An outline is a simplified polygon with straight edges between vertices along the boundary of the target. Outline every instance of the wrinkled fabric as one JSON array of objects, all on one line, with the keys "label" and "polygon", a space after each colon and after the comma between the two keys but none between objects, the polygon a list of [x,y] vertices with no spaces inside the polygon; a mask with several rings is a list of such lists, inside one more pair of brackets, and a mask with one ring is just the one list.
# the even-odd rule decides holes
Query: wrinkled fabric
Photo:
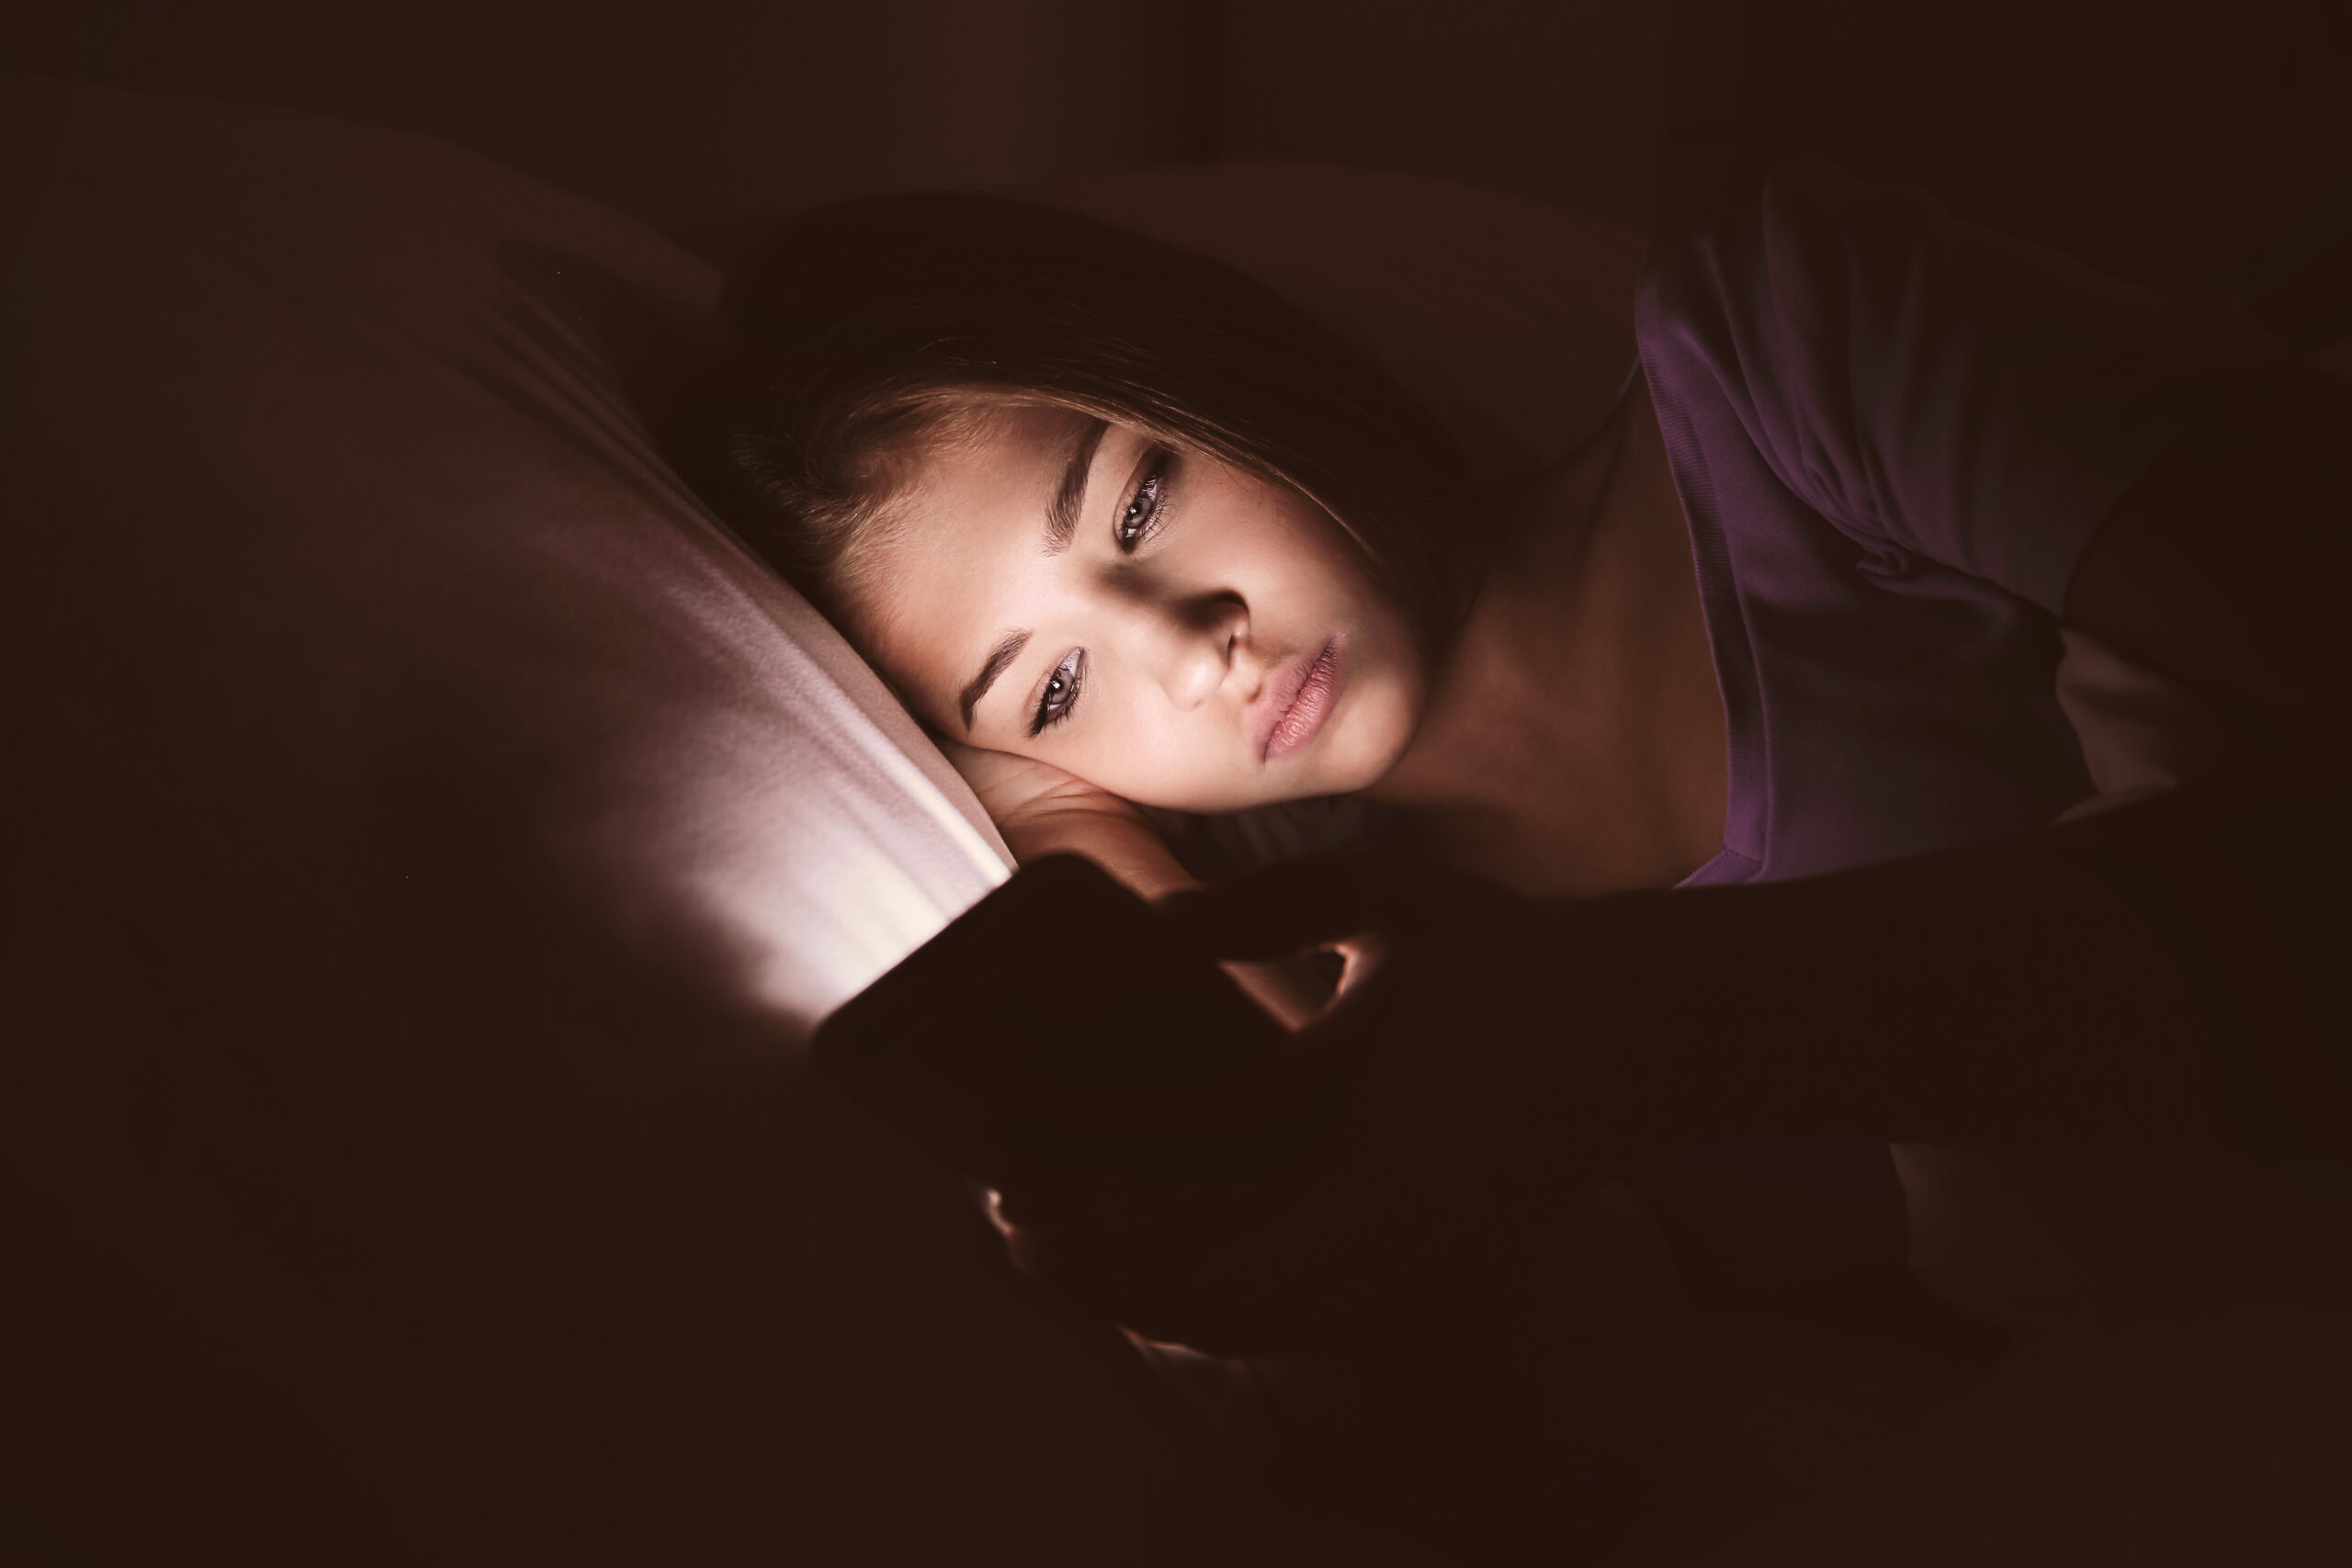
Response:
[{"label": "wrinkled fabric", "polygon": [[[1657,253],[1636,290],[1636,341],[1683,510],[1726,718],[1728,798],[1722,850],[1682,885],[1716,886],[1821,874],[2036,829],[2095,792],[2093,772],[2057,693],[2064,595],[2075,564],[2116,502],[2156,459],[2281,355],[2219,290],[2131,285],[2102,277],[2067,258],[1952,220],[1912,188],[1863,184],[1814,163],[1775,169],[1753,207]],[[1896,1174],[1883,1147],[1693,1151],[1659,1158],[1633,1182],[1708,1272],[1750,1290],[1822,1298],[1908,1290],[1911,1249]]]},{"label": "wrinkled fabric", "polygon": [[2094,790],[2078,742],[2054,695],[2063,598],[2075,564],[2118,499],[2165,452],[2283,355],[2220,289],[2121,284],[2062,256],[1953,220],[1909,188],[1862,185],[1818,164],[1776,170],[1753,213],[1664,252],[1643,279],[1636,311],[1640,350],[1687,519],[1729,726],[1729,805],[1723,852],[1690,880],[1706,886],[1830,871],[2037,828]]}]

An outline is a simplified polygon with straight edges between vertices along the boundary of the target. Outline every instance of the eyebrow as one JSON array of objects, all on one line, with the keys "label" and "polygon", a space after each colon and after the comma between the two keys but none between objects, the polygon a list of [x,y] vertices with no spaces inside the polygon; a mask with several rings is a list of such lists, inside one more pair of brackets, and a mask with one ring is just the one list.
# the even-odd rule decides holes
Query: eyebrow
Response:
[{"label": "eyebrow", "polygon": [[976,676],[963,690],[959,698],[960,712],[967,733],[971,731],[976,705],[1024,648],[1033,634],[1027,628],[1008,634],[991,649]]},{"label": "eyebrow", "polygon": [[[1047,555],[1065,553],[1074,540],[1093,457],[1107,430],[1107,420],[1098,417],[1091,420],[1075,445],[1046,510],[1046,547]],[[959,694],[959,710],[967,734],[971,732],[976,706],[1021,653],[1033,633],[1025,628],[1007,634],[988,654],[978,672]]]},{"label": "eyebrow", "polygon": [[1107,421],[1099,417],[1091,420],[1077,442],[1046,511],[1046,554],[1057,555],[1067,551],[1074,538],[1086,491],[1092,458],[1107,430]]}]

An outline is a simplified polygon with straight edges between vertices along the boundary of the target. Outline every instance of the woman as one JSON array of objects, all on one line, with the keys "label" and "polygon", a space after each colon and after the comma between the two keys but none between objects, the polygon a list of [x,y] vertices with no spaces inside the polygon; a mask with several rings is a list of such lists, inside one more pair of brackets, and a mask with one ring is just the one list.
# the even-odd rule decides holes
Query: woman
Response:
[{"label": "woman", "polygon": [[[1951,220],[1914,196],[1809,167],[1778,171],[1752,212],[1658,254],[1637,305],[1641,363],[1610,422],[1558,468],[1507,493],[1469,494],[1427,420],[1352,356],[1238,277],[1069,216],[956,197],[865,203],[797,220],[738,287],[752,374],[700,433],[698,467],[737,524],[826,609],[950,750],[1020,856],[1082,852],[1153,895],[1189,883],[1155,818],[1350,795],[1381,806],[1394,860],[1306,867],[1168,906],[1220,957],[1263,960],[1373,931],[1387,956],[1235,1111],[1317,1153],[1235,1209],[1134,1192],[1125,1230],[1095,1221],[1057,1270],[1130,1323],[1219,1348],[1286,1348],[1394,1314],[1435,1258],[1474,1269],[1458,1224],[1673,1144],[1830,1138],[1975,1140],[2185,1137],[2224,1106],[2239,1138],[2311,1142],[2290,1109],[2336,1087],[2320,1043],[2338,1034],[2297,908],[2340,794],[2322,765],[2042,829],[2096,790],[2054,684],[2066,636],[2114,646],[2222,704],[2281,760],[2309,754],[2347,717],[2341,581],[2352,492],[2352,398],[2270,343],[2219,296],[2126,286]],[[1260,994],[1302,1021],[1322,998],[1279,975]],[[1336,1122],[1296,1121],[1333,1079],[1350,1088]],[[1050,985],[1050,939],[1024,960]]]}]

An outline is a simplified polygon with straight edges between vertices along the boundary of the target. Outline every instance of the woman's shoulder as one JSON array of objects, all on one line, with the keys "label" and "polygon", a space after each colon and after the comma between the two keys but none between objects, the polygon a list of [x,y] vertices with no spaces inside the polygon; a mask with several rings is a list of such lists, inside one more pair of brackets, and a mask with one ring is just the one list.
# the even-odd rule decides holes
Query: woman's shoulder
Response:
[{"label": "woman's shoulder", "polygon": [[1781,488],[1868,550],[1889,548],[1982,579],[2055,614],[2075,559],[2120,493],[2160,455],[2275,362],[2282,350],[2217,286],[2109,277],[2070,255],[1982,227],[1947,211],[1917,186],[1864,181],[1816,161],[1777,166],[1748,197],[1709,224],[1657,249],[1637,288],[1636,338],[1664,418],[1679,429],[1681,466],[1749,476],[1759,461]]}]

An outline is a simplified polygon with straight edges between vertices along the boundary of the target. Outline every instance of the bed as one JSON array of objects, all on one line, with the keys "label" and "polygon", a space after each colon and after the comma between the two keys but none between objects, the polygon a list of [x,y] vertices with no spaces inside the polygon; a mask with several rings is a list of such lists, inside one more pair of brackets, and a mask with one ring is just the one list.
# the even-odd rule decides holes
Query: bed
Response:
[{"label": "bed", "polygon": [[[1188,1394],[1124,1338],[1017,1276],[957,1180],[799,1074],[809,1025],[1005,876],[1005,849],[959,779],[839,637],[722,528],[662,465],[654,434],[724,346],[710,267],[640,226],[433,140],[293,115],[9,78],[0,189],[9,246],[0,524],[6,530],[10,903],[0,1089],[0,1544],[51,1562],[681,1562],[1195,1564],[1249,1561],[1250,1444],[1211,1379]],[[2305,1520],[2352,1484],[2342,1307],[2332,1299],[2081,1333],[1965,1393],[1906,1359],[1756,1322],[1709,1325],[1696,1376],[1712,1392],[1691,1477],[1624,1560],[2003,1562],[2033,1520],[2064,1517],[2052,1562],[2125,1543],[2138,1562],[2207,1561],[2252,1518]],[[1643,246],[1611,225],[1418,180],[1271,169],[1095,178],[1039,194],[1216,248],[1362,341],[1427,399],[1488,478],[1540,466],[1600,417],[1632,359],[1627,300]],[[1410,1562],[1413,1552],[1332,1527],[1289,1537],[1284,1562]],[[2117,1491],[2134,1494],[2130,1541],[2110,1533]]]}]

